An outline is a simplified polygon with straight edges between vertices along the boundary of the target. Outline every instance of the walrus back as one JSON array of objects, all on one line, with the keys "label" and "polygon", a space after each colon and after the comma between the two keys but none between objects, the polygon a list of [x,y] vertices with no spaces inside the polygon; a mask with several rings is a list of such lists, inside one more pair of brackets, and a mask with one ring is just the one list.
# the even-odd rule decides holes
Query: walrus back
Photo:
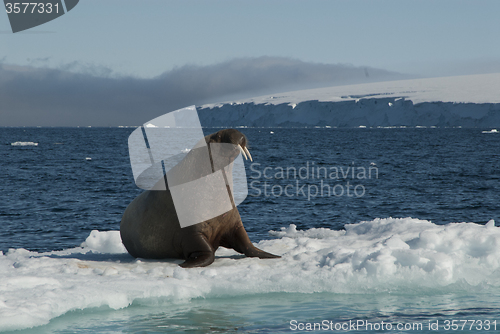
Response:
[{"label": "walrus back", "polygon": [[131,202],[125,211],[122,218],[120,226],[120,232],[123,243],[127,250],[132,256],[142,258],[160,259],[165,258],[183,258],[183,254],[180,248],[180,240],[177,240],[180,230],[180,226],[170,192],[168,191],[145,191]]}]

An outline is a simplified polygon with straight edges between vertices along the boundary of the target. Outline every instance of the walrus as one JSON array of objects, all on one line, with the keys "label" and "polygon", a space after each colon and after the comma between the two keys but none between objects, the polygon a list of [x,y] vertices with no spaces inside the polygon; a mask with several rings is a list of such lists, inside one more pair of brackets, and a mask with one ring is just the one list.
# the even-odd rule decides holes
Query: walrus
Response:
[{"label": "walrus", "polygon": [[[233,209],[214,218],[187,227],[181,228],[168,183],[166,190],[148,190],[142,193],[129,204],[123,215],[120,226],[120,233],[123,243],[130,255],[137,258],[154,259],[181,259],[186,260],[179,265],[185,268],[209,266],[215,259],[215,252],[220,246],[234,250],[249,257],[270,258],[279,258],[279,256],[260,250],[252,244],[244,227],[238,210],[232,198]],[[203,139],[209,148],[210,161],[213,172],[225,166],[236,158],[240,152],[244,157],[251,156],[247,146],[247,138],[240,132],[234,129],[225,129],[207,136]],[[184,175],[189,175],[193,165],[197,163],[197,152],[194,148],[179,164],[176,168],[183,171]],[[234,145],[226,145],[226,151],[218,154],[229,161],[222,166],[214,161],[211,143],[229,143]],[[227,190],[231,191],[231,187],[227,186]]]}]

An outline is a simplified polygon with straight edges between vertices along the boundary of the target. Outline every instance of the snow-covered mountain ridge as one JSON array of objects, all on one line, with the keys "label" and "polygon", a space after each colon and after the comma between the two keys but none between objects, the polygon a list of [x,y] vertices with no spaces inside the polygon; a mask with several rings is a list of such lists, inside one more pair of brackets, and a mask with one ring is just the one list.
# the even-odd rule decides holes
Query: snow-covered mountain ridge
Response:
[{"label": "snow-covered mountain ridge", "polygon": [[285,127],[322,126],[343,127],[412,126],[463,127],[500,127],[500,74],[475,75],[424,79],[417,79],[332,87],[310,90],[306,90],[259,97],[243,100],[200,106],[198,110],[202,126],[226,127],[251,126],[259,127],[278,126]]}]

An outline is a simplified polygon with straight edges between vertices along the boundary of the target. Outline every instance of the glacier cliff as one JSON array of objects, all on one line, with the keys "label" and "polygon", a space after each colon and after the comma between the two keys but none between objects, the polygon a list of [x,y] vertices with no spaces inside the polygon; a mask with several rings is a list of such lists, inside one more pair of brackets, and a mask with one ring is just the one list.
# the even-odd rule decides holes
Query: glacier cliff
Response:
[{"label": "glacier cliff", "polygon": [[225,104],[215,107],[198,109],[201,124],[206,127],[239,127],[243,126],[254,127],[308,127],[312,126],[355,127],[363,126],[372,127],[408,126],[465,127],[476,127],[481,128],[500,127],[500,103],[481,103],[425,102],[416,104],[403,98],[373,98],[354,101],[333,102],[306,101],[293,105],[284,103],[279,105],[246,103],[240,104]]},{"label": "glacier cliff", "polygon": [[205,105],[198,108],[201,124],[206,127],[305,127],[320,126],[343,127],[385,127],[398,126],[474,127],[485,128],[500,127],[500,74],[408,80],[324,88],[319,89],[286,93],[275,96],[265,96],[242,101],[233,101],[217,104]]}]

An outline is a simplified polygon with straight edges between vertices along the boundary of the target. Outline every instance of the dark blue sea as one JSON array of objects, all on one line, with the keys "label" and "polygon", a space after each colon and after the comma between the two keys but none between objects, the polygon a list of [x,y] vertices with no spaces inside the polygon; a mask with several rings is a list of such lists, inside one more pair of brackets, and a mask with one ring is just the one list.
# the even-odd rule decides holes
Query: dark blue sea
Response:
[{"label": "dark blue sea", "polygon": [[[266,260],[224,257],[204,271],[181,271],[175,263],[149,262],[141,263],[125,254],[107,254],[101,251],[74,253],[95,229],[105,237],[107,231],[118,231],[124,209],[142,191],[134,183],[128,154],[127,139],[135,128],[0,128],[0,259],[0,274],[7,278],[9,283],[0,284],[0,315],[12,317],[3,329],[22,329],[35,332],[226,332],[269,333],[307,330],[307,324],[328,319],[336,323],[370,320],[382,332],[398,332],[394,328],[380,328],[380,322],[422,323],[424,333],[437,321],[441,332],[447,332],[446,321],[474,320],[459,330],[478,330],[478,320],[493,333],[493,321],[497,320],[500,331],[500,268],[500,235],[494,226],[500,222],[500,133],[482,133],[488,129],[440,128],[243,128],[254,162],[246,161],[248,196],[238,208],[251,241],[283,255],[283,268],[276,262],[276,275],[270,277],[274,264],[257,276],[252,276]],[[97,290],[78,291],[62,273],[123,289],[103,301],[92,298],[104,292]],[[169,285],[167,278],[175,280],[171,288],[144,285],[148,291],[164,291],[143,293],[140,287],[120,288],[123,277]],[[48,304],[28,307],[32,315],[22,315],[23,299],[30,299],[29,288]],[[196,293],[182,295],[181,281],[205,287]],[[75,288],[81,301],[73,305],[58,293],[70,294]],[[225,274],[234,263],[238,282]],[[113,268],[118,274],[106,275],[107,263],[117,263]],[[253,281],[243,286],[236,285],[246,278]],[[204,128],[205,135],[220,130]],[[43,279],[36,275],[49,267]],[[145,266],[143,276],[137,276],[141,266]],[[33,325],[22,327],[27,318]]]},{"label": "dark blue sea", "polygon": [[[500,222],[500,135],[483,133],[478,129],[337,129],[319,128],[297,129],[266,129],[249,128],[241,129],[248,138],[255,164],[247,163],[248,197],[239,209],[250,237],[255,242],[268,237],[267,231],[292,223],[301,229],[324,227],[341,230],[345,224],[385,217],[410,217],[429,220],[437,224],[456,222],[487,223],[491,218]],[[0,133],[1,154],[0,169],[1,198],[0,203],[0,219],[3,228],[0,232],[0,250],[5,252],[10,248],[23,248],[39,252],[63,249],[78,246],[94,228],[103,231],[119,229],[121,216],[129,202],[142,191],[134,183],[128,154],[127,139],[134,128],[1,128]],[[11,146],[16,142],[34,142],[38,146]],[[204,128],[205,135],[220,130]]]}]

